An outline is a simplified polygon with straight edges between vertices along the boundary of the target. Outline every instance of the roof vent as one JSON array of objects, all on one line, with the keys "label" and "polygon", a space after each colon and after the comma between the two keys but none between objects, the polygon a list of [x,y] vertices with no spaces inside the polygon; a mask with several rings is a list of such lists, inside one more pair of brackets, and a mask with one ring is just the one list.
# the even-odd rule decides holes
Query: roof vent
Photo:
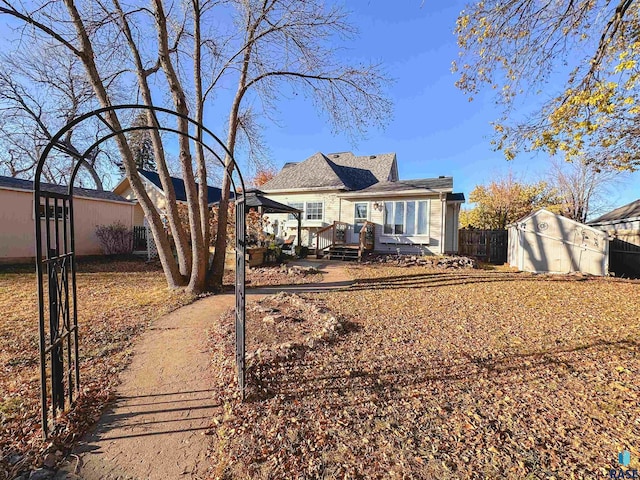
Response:
[{"label": "roof vent", "polygon": [[334,154],[333,157],[335,158],[337,158],[341,155],[337,154]]},{"label": "roof vent", "polygon": [[369,159],[370,158],[371,159],[375,159],[376,157],[376,155],[370,155]]},{"label": "roof vent", "polygon": [[441,179],[446,177],[443,175],[441,175],[437,178],[440,178]]}]

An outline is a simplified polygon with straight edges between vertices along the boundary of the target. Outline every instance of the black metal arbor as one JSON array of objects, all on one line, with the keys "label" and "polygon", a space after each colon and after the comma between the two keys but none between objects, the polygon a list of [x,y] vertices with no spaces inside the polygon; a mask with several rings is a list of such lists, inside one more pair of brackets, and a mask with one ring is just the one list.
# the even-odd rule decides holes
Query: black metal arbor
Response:
[{"label": "black metal arbor", "polygon": [[[64,410],[66,401],[72,404],[80,386],[79,361],[79,347],[73,200],[74,183],[81,165],[101,144],[118,135],[141,130],[155,130],[185,136],[199,144],[221,164],[230,181],[235,194],[236,212],[235,232],[236,240],[235,318],[236,336],[236,363],[239,388],[244,396],[245,378],[245,271],[246,225],[245,185],[241,172],[232,155],[221,140],[202,124],[186,116],[165,108],[132,104],[107,107],[89,112],[71,121],[56,133],[44,149],[37,165],[34,182],[34,214],[36,245],[36,269],[38,290],[40,366],[41,386],[41,418],[44,437],[49,433],[49,412],[54,427],[57,413]],[[43,169],[53,149],[76,159],[66,194],[42,188],[41,179]],[[79,124],[91,118],[96,118],[106,125],[110,131],[99,138],[81,154],[68,150],[58,141]],[[133,126],[116,130],[102,115],[127,110],[150,111],[154,118],[154,126]],[[166,115],[170,118],[187,120],[190,128],[186,133],[160,123],[158,114]],[[224,161],[215,151],[212,145],[223,149],[232,161],[232,169],[224,168]]]}]

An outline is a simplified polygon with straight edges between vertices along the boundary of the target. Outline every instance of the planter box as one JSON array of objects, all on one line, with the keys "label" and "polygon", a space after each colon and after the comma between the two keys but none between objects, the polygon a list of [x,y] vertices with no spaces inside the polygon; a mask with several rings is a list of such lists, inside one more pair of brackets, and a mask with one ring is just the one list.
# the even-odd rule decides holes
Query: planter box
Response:
[{"label": "planter box", "polygon": [[247,252],[248,262],[249,267],[261,266],[264,262],[264,256],[267,249],[263,247],[257,247],[255,248],[247,248]]}]

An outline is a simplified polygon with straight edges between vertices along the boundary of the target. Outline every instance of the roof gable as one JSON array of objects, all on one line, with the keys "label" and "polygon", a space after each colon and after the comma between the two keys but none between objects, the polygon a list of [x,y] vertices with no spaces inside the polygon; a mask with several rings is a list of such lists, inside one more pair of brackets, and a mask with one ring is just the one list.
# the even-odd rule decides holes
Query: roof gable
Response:
[{"label": "roof gable", "polygon": [[554,217],[560,221],[566,223],[571,224],[577,227],[581,227],[593,232],[600,234],[606,234],[601,230],[596,229],[591,226],[577,221],[559,214],[550,211],[544,208],[541,208],[529,214],[506,226],[517,226],[535,217],[540,216],[549,216]]},{"label": "roof gable", "polygon": [[[106,190],[102,191],[93,189],[87,189],[74,186],[73,191],[74,197],[80,197],[131,203],[121,196],[113,192]],[[0,188],[30,191],[34,191],[34,181],[22,179],[12,177],[0,176]],[[68,192],[68,186],[64,185],[59,185],[41,182],[40,187],[41,191],[66,195]]]},{"label": "roof gable", "polygon": [[394,153],[366,156],[356,156],[349,152],[334,153],[325,155],[318,152],[302,162],[288,162],[276,176],[261,187],[265,191],[296,189],[334,188],[341,190],[361,190],[379,182],[383,182],[393,178],[397,170],[396,157]]}]

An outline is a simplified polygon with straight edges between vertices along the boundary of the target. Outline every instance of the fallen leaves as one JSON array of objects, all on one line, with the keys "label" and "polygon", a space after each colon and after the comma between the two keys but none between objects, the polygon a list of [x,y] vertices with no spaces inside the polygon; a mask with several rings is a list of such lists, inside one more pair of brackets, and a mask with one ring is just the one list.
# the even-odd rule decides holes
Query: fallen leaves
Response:
[{"label": "fallen leaves", "polygon": [[223,339],[228,349],[214,349],[215,364],[223,366],[220,376],[227,379],[220,393],[229,405],[229,415],[221,424],[237,433],[227,438],[224,449],[211,448],[217,478],[593,478],[616,466],[617,452],[625,448],[632,451],[632,468],[637,468],[640,368],[640,283],[607,279],[540,276],[492,271],[439,271],[418,267],[382,266],[354,266],[351,271],[359,282],[348,290],[304,296],[347,320],[346,334],[298,355],[261,364],[249,381],[252,388],[260,388],[243,404],[233,397],[231,339]]},{"label": "fallen leaves", "polygon": [[117,375],[128,363],[133,340],[157,317],[191,301],[191,296],[169,292],[164,276],[158,266],[140,261],[99,261],[80,264],[78,276],[78,319],[80,327],[81,383],[81,396],[77,399],[75,407],[58,420],[60,432],[46,444],[41,440],[37,301],[35,273],[26,268],[8,273],[0,273],[0,407],[0,478],[14,478],[18,472],[41,463],[43,454],[64,450],[96,421],[111,397],[117,381]]}]

